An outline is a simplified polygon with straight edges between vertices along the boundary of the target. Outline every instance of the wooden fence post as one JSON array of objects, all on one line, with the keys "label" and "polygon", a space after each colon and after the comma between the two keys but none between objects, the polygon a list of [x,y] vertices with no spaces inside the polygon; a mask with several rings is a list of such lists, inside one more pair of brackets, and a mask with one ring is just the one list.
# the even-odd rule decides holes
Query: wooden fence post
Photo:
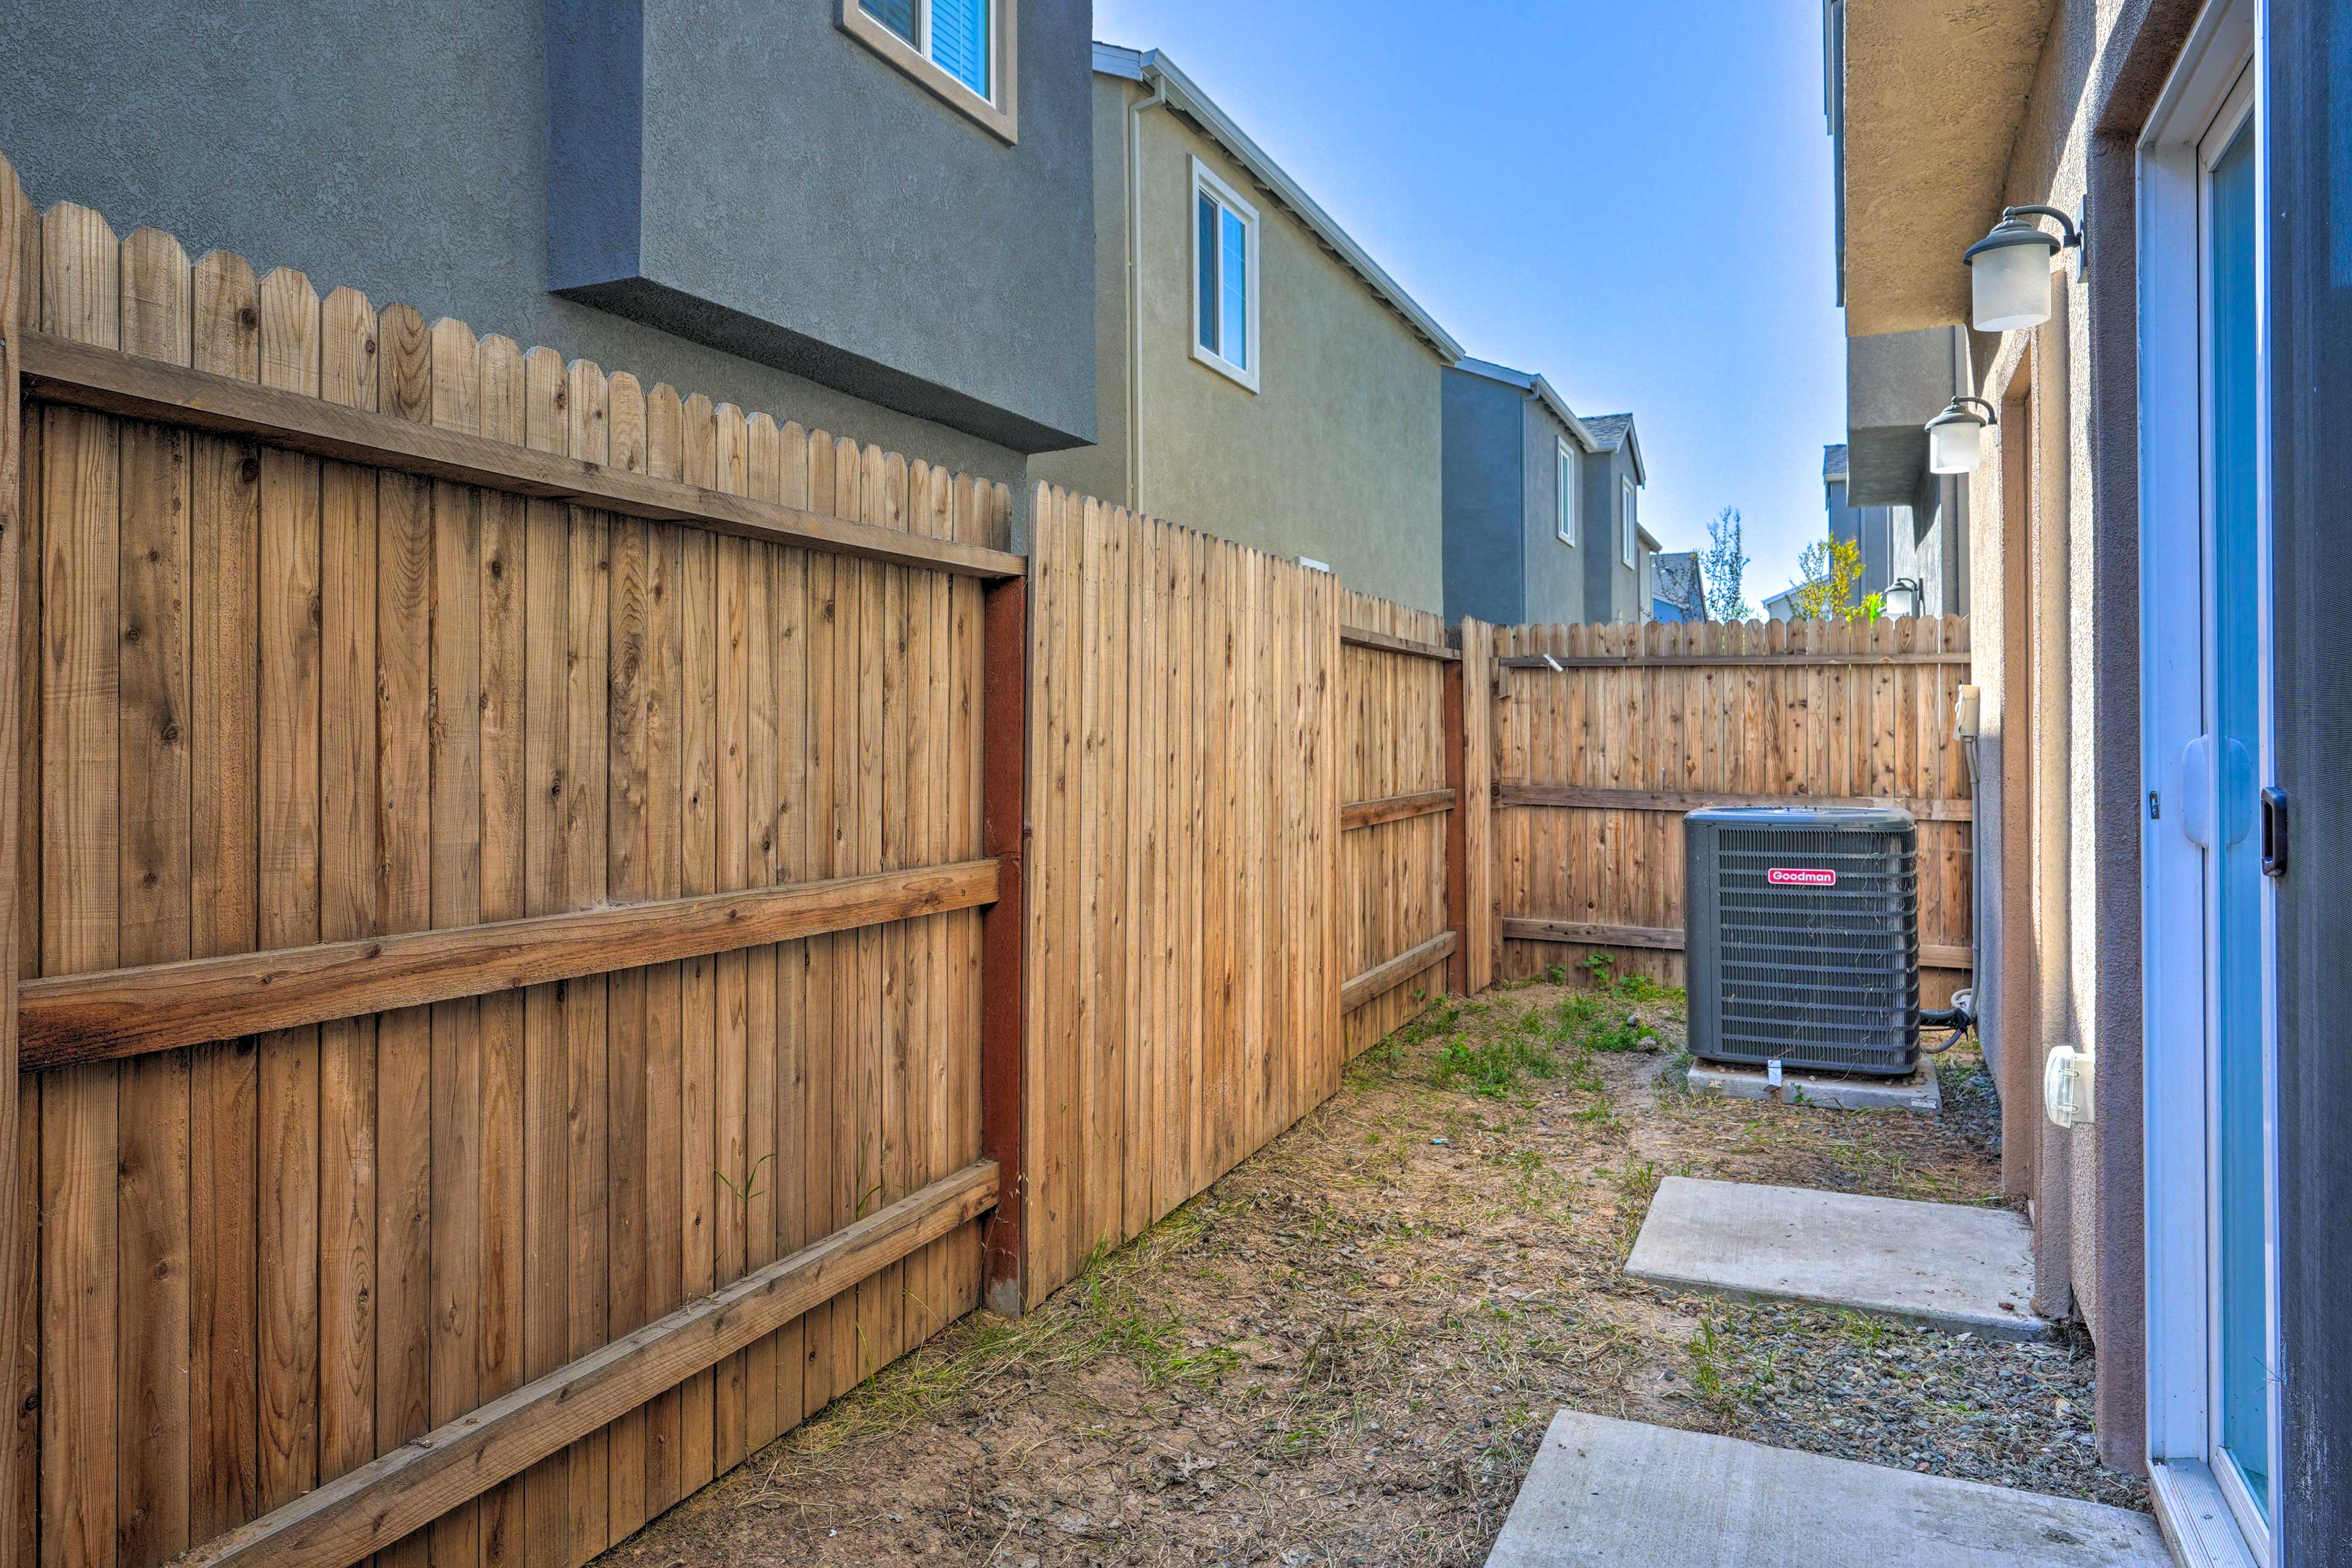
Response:
[{"label": "wooden fence post", "polygon": [[[18,1305],[24,1289],[16,1272],[19,1260],[30,1258],[20,1242],[34,1194],[21,1190],[23,1124],[18,1062],[18,984],[24,928],[18,885],[21,671],[19,667],[23,535],[21,521],[21,387],[16,352],[22,330],[32,319],[30,280],[22,266],[32,210],[11,166],[0,157],[0,1405],[12,1413],[0,1429],[13,1432],[20,1375]],[[18,1556],[13,1517],[0,1534],[0,1563],[15,1568]],[[0,1493],[13,1508],[16,1475],[13,1464],[0,1468]]]},{"label": "wooden fence post", "polygon": [[1449,985],[1456,994],[1466,994],[1471,991],[1468,934],[1468,875],[1467,830],[1470,804],[1466,787],[1467,762],[1465,730],[1465,658],[1443,665],[1443,725],[1447,788],[1453,793],[1453,805],[1446,821],[1446,902],[1448,927],[1455,939],[1448,967]]},{"label": "wooden fence post", "polygon": [[998,1204],[987,1225],[984,1300],[990,1310],[1014,1317],[1024,1310],[1023,1153],[1024,1092],[1024,861],[1028,824],[1025,794],[1029,679],[1026,579],[1015,578],[989,583],[984,596],[982,716],[982,854],[999,861],[999,897],[982,914],[982,1084],[983,1150],[999,1163]]}]

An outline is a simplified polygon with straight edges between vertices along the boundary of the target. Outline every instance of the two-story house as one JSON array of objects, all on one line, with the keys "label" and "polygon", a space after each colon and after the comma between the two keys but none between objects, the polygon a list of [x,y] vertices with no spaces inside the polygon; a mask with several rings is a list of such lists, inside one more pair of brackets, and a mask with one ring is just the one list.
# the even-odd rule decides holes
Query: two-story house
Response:
[{"label": "two-story house", "polygon": [[1647,479],[1631,413],[1580,418],[1542,375],[1466,357],[1444,373],[1444,479],[1446,615],[1502,624],[1602,622],[1652,618],[1655,600],[1650,559],[1660,546],[1639,523],[1639,495]]},{"label": "two-story house", "polygon": [[1299,557],[1335,569],[1349,586],[1433,611],[1442,608],[1441,374],[1460,357],[1460,347],[1294,180],[1164,54],[1097,44],[1093,52],[1094,354],[1099,372],[1096,446],[1034,462],[1034,477],[1279,554]]}]

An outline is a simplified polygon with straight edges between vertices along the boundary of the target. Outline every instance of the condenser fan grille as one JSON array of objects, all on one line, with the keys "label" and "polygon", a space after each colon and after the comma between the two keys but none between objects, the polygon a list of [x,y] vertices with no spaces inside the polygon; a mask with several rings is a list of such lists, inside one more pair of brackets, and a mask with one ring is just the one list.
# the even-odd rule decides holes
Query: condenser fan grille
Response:
[{"label": "condenser fan grille", "polygon": [[1690,962],[1692,1045],[1696,1056],[1723,1062],[1890,1075],[1915,1069],[1918,1023],[1916,831],[1908,816],[1890,810],[1733,808],[1693,813],[1686,821],[1690,896],[1685,935]]}]

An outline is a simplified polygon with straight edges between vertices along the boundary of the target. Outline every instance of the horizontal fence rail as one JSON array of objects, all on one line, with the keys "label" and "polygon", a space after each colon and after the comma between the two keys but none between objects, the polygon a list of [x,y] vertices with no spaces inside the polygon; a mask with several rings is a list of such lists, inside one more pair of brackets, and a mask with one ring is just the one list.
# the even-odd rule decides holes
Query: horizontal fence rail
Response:
[{"label": "horizontal fence rail", "polygon": [[1901,809],[1924,821],[1967,822],[1973,819],[1973,801],[1967,799],[1922,799],[1910,797],[1858,795],[1829,796],[1806,794],[1743,794],[1722,792],[1655,791],[1554,784],[1505,784],[1495,790],[1497,806],[1556,807],[1663,812],[1680,816],[1695,810],[1728,806],[1781,806],[1870,807]]},{"label": "horizontal fence rail", "polygon": [[999,867],[992,860],[814,883],[760,892],[723,893],[662,902],[33,981],[20,990],[21,1066],[31,1068],[129,1056],[684,960],[973,908],[996,898]]},{"label": "horizontal fence rail", "polygon": [[989,577],[1018,576],[1023,560],[1001,551],[946,540],[923,538],[551,452],[535,451],[481,436],[413,423],[396,416],[321,402],[318,398],[31,332],[16,347],[29,399],[173,425],[219,436],[247,437],[286,450],[435,479],[495,489],[518,496],[590,506],[618,515],[683,523],[874,561]]},{"label": "horizontal fence rail", "polygon": [[1342,807],[1340,826],[1345,832],[1451,811],[1457,800],[1457,792],[1451,787],[1349,804]]},{"label": "horizontal fence rail", "polygon": [[705,1372],[892,1264],[898,1264],[986,1213],[994,1202],[1000,1173],[992,1162],[980,1161],[509,1394],[180,1558],[183,1568],[347,1568],[573,1443],[696,1373]]}]

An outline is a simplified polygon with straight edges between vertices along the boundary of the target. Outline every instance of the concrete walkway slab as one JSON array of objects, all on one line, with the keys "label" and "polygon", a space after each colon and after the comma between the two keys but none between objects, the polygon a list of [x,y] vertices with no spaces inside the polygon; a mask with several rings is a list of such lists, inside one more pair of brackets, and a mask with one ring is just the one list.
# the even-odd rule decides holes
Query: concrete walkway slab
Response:
[{"label": "concrete walkway slab", "polygon": [[1564,1410],[1555,1417],[1489,1558],[1488,1568],[2172,1568],[2173,1561],[2154,1519],[2128,1510]]},{"label": "concrete walkway slab", "polygon": [[1670,1177],[1659,1186],[1625,1268],[1628,1275],[1647,1282],[1743,1300],[1785,1300],[1853,1310],[1943,1330],[2014,1340],[2047,1338],[2052,1325],[2032,1313],[2031,1232],[2022,1218],[2007,1210],[1859,1196],[1806,1189]]},{"label": "concrete walkway slab", "polygon": [[1730,1099],[1779,1101],[1852,1110],[1906,1110],[1932,1116],[1940,1113],[1942,1101],[1939,1079],[1931,1061],[1924,1061],[1912,1074],[1901,1078],[1882,1079],[1784,1072],[1780,1084],[1772,1084],[1766,1070],[1695,1061],[1688,1072],[1688,1086],[1693,1093],[1716,1093]]}]

